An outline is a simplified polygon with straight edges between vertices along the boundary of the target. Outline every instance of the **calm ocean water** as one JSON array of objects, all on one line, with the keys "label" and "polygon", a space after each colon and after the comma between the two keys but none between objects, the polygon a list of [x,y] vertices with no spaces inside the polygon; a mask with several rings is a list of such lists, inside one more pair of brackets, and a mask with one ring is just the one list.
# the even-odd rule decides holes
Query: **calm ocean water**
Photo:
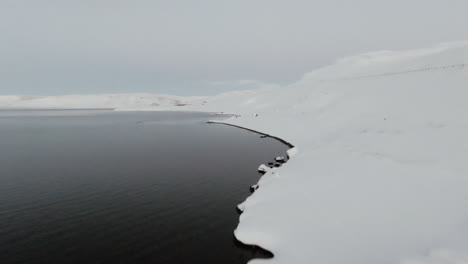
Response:
[{"label": "calm ocean water", "polygon": [[288,147],[271,138],[261,138],[258,134],[227,126],[205,124],[212,116],[200,113],[154,112],[122,112],[87,110],[53,111],[0,111],[0,263],[228,263],[245,263],[254,257],[269,257],[265,252],[242,247],[232,237],[239,219],[234,207],[249,195],[249,186],[257,182],[260,176],[256,170],[259,164],[271,161],[278,155],[284,155]]}]

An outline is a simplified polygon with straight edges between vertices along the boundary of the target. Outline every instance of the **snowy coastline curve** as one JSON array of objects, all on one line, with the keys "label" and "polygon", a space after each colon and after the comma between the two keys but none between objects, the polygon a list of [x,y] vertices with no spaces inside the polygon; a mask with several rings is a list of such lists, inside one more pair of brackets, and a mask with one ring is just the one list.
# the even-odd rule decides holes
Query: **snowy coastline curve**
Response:
[{"label": "snowy coastline curve", "polygon": [[[264,136],[274,139],[284,144],[289,147],[288,152],[287,150],[288,155],[287,160],[289,160],[297,151],[294,145],[287,141],[278,137],[255,130],[225,122],[215,121],[207,121],[208,124],[217,124],[229,126],[248,131]],[[238,238],[234,229],[234,239],[244,246],[249,247],[257,248],[260,250],[271,254],[271,258],[274,258],[274,253],[271,251],[260,246],[256,244],[251,244]],[[262,175],[259,181],[256,185],[257,187],[256,189],[261,187],[261,178],[266,177],[270,175],[276,173],[272,170],[278,170],[279,168],[273,168],[266,171],[264,175]],[[237,209],[240,215],[245,211],[245,207],[242,202],[241,204],[237,205]]]}]

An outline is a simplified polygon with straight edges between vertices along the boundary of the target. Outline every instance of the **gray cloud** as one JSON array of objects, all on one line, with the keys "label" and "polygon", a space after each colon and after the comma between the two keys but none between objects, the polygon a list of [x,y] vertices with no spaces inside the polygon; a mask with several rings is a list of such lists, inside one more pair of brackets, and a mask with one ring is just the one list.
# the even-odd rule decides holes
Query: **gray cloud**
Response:
[{"label": "gray cloud", "polygon": [[5,94],[27,93],[32,94],[110,92],[145,92],[187,94],[203,94],[223,91],[222,87],[213,90],[209,84],[215,81],[251,79],[283,83],[299,78],[303,73],[344,56],[371,50],[408,48],[431,45],[439,42],[466,39],[467,35],[468,16],[464,14],[468,7],[468,1],[410,0],[379,1],[373,0],[338,1],[334,0],[287,1],[242,0],[234,1],[211,0],[199,1],[186,1],[60,0],[27,1],[23,0],[0,0],[0,93]]}]

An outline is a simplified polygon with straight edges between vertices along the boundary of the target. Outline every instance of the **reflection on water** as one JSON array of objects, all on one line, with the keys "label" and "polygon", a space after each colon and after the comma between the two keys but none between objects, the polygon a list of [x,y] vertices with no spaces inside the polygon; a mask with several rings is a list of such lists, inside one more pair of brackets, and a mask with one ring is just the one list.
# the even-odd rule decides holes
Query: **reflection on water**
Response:
[{"label": "reflection on water", "polygon": [[255,171],[259,164],[268,162],[278,155],[283,155],[288,147],[271,138],[261,138],[256,134],[239,129],[220,125],[206,125],[210,115],[199,113],[155,112],[122,112],[88,110],[84,111],[0,111],[0,263],[245,263],[252,258],[269,256],[264,252],[240,246],[233,237],[233,231],[239,222],[235,207],[249,195],[249,186],[257,182],[260,175]]}]

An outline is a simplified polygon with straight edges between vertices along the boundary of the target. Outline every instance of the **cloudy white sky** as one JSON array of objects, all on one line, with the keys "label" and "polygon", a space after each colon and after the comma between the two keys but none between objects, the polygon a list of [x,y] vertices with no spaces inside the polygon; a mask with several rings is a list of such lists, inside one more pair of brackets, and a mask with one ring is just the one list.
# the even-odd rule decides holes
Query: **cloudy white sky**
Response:
[{"label": "cloudy white sky", "polygon": [[146,0],[0,0],[0,94],[52,94],[146,92],[184,95],[211,94],[235,88],[231,85],[222,85],[230,81],[243,80],[257,80],[262,82],[284,84],[299,79],[302,74],[347,55],[374,50],[411,48],[431,45],[442,42],[468,39],[468,0],[311,0],[307,1],[289,0],[230,0],[169,1]]}]

